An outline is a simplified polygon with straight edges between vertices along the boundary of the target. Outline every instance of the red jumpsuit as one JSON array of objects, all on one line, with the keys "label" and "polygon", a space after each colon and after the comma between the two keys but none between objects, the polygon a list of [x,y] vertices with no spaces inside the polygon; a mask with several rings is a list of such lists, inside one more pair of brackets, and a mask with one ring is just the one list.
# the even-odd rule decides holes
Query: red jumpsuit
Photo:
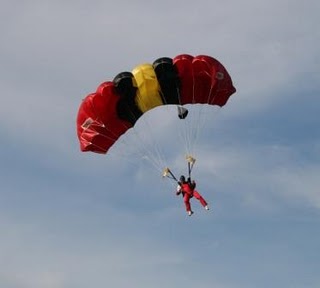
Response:
[{"label": "red jumpsuit", "polygon": [[207,202],[205,200],[200,194],[199,192],[194,189],[195,187],[195,183],[193,182],[194,183],[184,182],[186,183],[181,183],[180,188],[181,186],[180,190],[183,194],[185,206],[187,212],[192,211],[191,208],[190,200],[193,196],[194,197],[198,200],[199,200],[202,206],[205,207],[207,206]]}]

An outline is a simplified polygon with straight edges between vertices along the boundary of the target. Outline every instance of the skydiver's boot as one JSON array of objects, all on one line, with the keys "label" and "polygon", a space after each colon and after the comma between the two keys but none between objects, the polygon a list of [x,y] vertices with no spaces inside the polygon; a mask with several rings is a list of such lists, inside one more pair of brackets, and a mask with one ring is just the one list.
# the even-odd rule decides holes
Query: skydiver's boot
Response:
[{"label": "skydiver's boot", "polygon": [[207,210],[209,210],[209,208],[207,204],[204,208]]},{"label": "skydiver's boot", "polygon": [[187,211],[189,217],[190,216],[194,213],[194,212],[190,210],[191,211]]}]

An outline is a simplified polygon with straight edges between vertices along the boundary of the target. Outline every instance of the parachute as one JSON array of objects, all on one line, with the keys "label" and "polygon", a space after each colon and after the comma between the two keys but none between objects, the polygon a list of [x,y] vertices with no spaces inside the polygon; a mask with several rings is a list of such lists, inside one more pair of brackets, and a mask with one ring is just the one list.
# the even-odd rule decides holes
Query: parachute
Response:
[{"label": "parachute", "polygon": [[193,56],[186,54],[182,54],[173,58],[163,57],[156,60],[151,64],[142,64],[136,67],[130,72],[121,72],[111,81],[106,81],[99,85],[96,91],[84,98],[80,106],[77,117],[77,134],[82,152],[89,151],[96,153],[107,154],[111,146],[116,143],[120,136],[124,134],[136,124],[137,120],[150,110],[165,105],[177,105],[178,116],[183,122],[188,116],[188,110],[184,105],[189,104],[207,104],[221,107],[225,105],[232,94],[236,92],[230,76],[224,66],[213,57],[205,55]]}]

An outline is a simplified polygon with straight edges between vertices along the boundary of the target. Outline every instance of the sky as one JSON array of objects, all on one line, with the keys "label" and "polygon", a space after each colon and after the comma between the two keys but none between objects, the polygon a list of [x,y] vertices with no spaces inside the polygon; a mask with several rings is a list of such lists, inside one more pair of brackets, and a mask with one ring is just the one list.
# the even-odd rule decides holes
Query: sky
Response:
[{"label": "sky", "polygon": [[[0,14],[0,71],[1,75],[0,124],[0,288],[168,287],[231,288],[318,288],[320,284],[320,176],[320,99],[320,56],[319,1],[279,0],[230,0],[168,1],[36,0],[30,1],[2,0]],[[139,153],[142,146],[136,139],[149,142],[149,149],[160,149],[162,161],[178,175],[186,171],[184,144],[176,116],[170,109],[150,112],[135,129],[124,136],[107,156],[81,152],[76,134],[76,117],[81,100],[101,83],[111,79],[121,71],[131,71],[137,64],[150,63],[161,57],[172,57],[185,53],[193,55],[210,55],[222,62],[230,74],[237,91],[222,109],[206,108],[206,121],[194,145],[193,156],[197,159],[193,172],[199,190],[209,203],[211,210],[205,211],[194,198],[191,203],[195,213],[190,217],[186,214],[182,199],[175,195],[175,184],[168,179],[162,179],[160,172]]]}]

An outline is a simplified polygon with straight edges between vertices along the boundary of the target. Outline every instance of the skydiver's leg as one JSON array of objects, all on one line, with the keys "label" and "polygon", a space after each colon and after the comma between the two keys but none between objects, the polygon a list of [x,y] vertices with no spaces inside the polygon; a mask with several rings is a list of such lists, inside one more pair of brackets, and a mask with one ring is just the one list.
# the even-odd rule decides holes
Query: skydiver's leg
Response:
[{"label": "skydiver's leg", "polygon": [[193,195],[196,199],[198,199],[203,207],[206,207],[208,205],[206,201],[200,194],[198,191],[194,190]]},{"label": "skydiver's leg", "polygon": [[191,211],[191,209],[190,198],[191,198],[189,194],[185,193],[184,197],[184,201],[186,209],[187,212]]}]

